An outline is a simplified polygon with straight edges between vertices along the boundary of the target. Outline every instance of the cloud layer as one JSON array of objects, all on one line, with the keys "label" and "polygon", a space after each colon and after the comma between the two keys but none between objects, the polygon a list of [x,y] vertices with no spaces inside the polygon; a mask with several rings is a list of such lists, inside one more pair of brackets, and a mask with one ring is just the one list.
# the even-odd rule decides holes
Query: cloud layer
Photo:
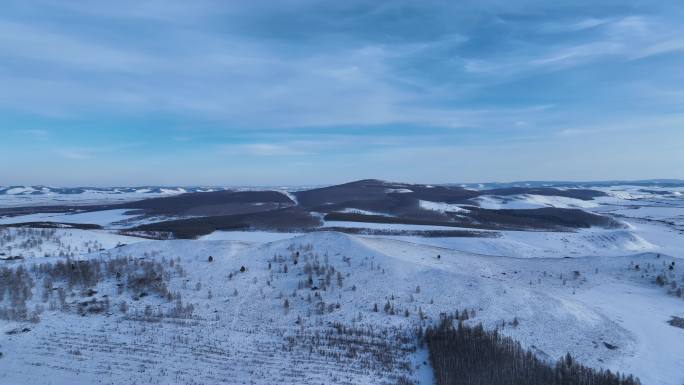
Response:
[{"label": "cloud layer", "polygon": [[[4,134],[0,162],[32,153],[32,160],[0,171],[1,183],[113,184],[164,183],[212,184],[333,182],[369,176],[410,180],[457,181],[476,180],[683,177],[667,167],[683,158],[666,147],[682,137],[684,33],[682,4],[674,1],[498,1],[361,1],[335,2],[296,0],[273,2],[251,1],[136,1],[71,3],[51,0],[8,1],[0,18],[0,129]],[[610,143],[590,165],[582,162],[590,143]],[[67,181],[43,165],[79,168]],[[639,142],[652,146],[641,150],[648,163],[621,155],[638,149]],[[158,176],[163,164],[180,170],[175,181]],[[550,169],[518,151],[526,151],[548,159],[557,169]],[[516,168],[498,166],[489,159],[516,164]],[[476,161],[465,171],[461,162]],[[127,166],[136,166],[136,173],[126,173]]]}]

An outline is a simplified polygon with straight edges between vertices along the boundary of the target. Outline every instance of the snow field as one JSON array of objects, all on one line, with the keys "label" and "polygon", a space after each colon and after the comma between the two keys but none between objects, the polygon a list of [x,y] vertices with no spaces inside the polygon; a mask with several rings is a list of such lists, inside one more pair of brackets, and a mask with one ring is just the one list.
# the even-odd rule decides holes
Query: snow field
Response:
[{"label": "snow field", "polygon": [[[259,244],[231,241],[146,241],[84,256],[88,258],[130,256],[134,258],[175,260],[185,273],[170,277],[169,290],[182,292],[183,302],[195,304],[192,318],[144,320],[131,316],[143,312],[146,306],[169,306],[163,299],[146,297],[134,302],[129,291],[118,295],[112,282],[103,282],[96,296],[109,295],[113,304],[125,299],[131,305],[126,315],[113,308],[109,314],[81,315],[47,310],[38,324],[29,324],[30,333],[0,334],[0,351],[6,353],[0,363],[16,369],[0,373],[0,382],[48,384],[45,379],[92,381],[163,384],[179,382],[201,384],[228,383],[381,383],[405,376],[419,383],[430,383],[429,370],[422,365],[426,353],[417,349],[407,330],[436,321],[441,313],[467,309],[474,311],[473,323],[482,322],[487,328],[498,328],[551,361],[570,351],[581,363],[628,372],[664,384],[679,384],[683,378],[678,357],[684,356],[684,333],[660,321],[668,312],[677,313],[681,301],[653,284],[653,275],[674,259],[650,253],[621,257],[552,258],[525,259],[480,255],[389,239],[324,232]],[[625,316],[642,308],[649,310],[648,302],[662,307],[647,324],[668,339],[645,340],[636,329],[648,316],[626,321]],[[625,298],[626,290],[639,295],[628,307],[605,304],[611,298]],[[672,356],[651,365],[634,365],[638,358],[650,359],[661,349]],[[334,324],[357,330],[364,338],[352,338],[336,331]],[[394,352],[390,364],[373,353],[372,346]],[[3,332],[26,324],[3,321]],[[308,271],[315,271],[314,265],[321,273],[312,272],[314,290],[308,286]],[[76,292],[70,301],[82,300]],[[636,272],[633,264],[646,268]]]}]

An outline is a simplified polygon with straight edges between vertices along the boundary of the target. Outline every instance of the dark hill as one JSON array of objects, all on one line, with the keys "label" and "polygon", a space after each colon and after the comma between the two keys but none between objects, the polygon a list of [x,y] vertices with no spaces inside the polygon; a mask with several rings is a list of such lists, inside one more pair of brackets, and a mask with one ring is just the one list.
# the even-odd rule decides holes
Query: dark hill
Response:
[{"label": "dark hill", "polygon": [[123,208],[144,210],[147,215],[180,215],[205,216],[226,215],[265,211],[291,206],[295,204],[292,200],[282,193],[275,191],[218,191],[214,192],[190,193],[169,197],[154,198],[117,205],[116,208]]},{"label": "dark hill", "polygon": [[368,179],[327,187],[303,191],[295,193],[300,205],[307,208],[323,208],[327,206],[349,202],[372,201],[383,201],[392,197],[394,201],[413,202],[420,200],[427,200],[451,203],[466,203],[469,199],[479,196],[479,192],[458,187],[452,187],[410,184],[388,182],[372,179]]},{"label": "dark hill", "polygon": [[166,221],[139,226],[132,229],[133,231],[166,232],[172,233],[179,238],[193,238],[219,230],[256,230],[293,231],[302,231],[321,226],[321,220],[307,211],[295,207],[290,208],[244,214],[214,216]]},{"label": "dark hill", "polygon": [[486,190],[482,190],[480,195],[489,195],[506,196],[528,194],[548,196],[556,196],[586,200],[591,200],[598,197],[608,196],[607,194],[601,191],[586,189],[562,189],[547,187],[532,188],[522,187],[511,187],[509,188],[502,188]]},{"label": "dark hill", "polygon": [[[42,212],[96,211],[114,209],[126,209],[137,212],[147,218],[169,217],[168,220],[132,228],[141,231],[163,231],[172,232],[181,237],[191,237],[217,230],[246,229],[297,230],[312,230],[322,225],[320,218],[328,220],[382,223],[438,225],[442,226],[502,230],[567,230],[593,226],[616,227],[621,225],[609,217],[595,214],[579,209],[542,208],[521,210],[480,208],[474,198],[485,195],[508,196],[530,194],[567,197],[586,200],[606,195],[602,192],[584,189],[561,189],[550,187],[509,187],[486,190],[470,190],[462,187],[399,183],[367,179],[338,185],[295,192],[296,202],[283,192],[264,190],[194,192],[168,197],[161,197],[110,205],[15,208],[0,211],[0,215],[19,215]],[[434,202],[424,205],[422,201]]]}]

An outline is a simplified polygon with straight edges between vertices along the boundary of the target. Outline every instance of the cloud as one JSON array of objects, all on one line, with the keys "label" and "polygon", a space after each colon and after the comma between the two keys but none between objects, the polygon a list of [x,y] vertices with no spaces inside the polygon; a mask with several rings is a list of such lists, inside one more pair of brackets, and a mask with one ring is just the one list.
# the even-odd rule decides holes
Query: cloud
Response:
[{"label": "cloud", "polygon": [[123,49],[116,48],[112,43],[107,44],[100,41],[92,41],[87,37],[81,35],[75,36],[52,28],[38,27],[25,23],[11,22],[0,20],[0,49],[10,57],[53,65],[63,66],[82,71],[100,71],[137,72],[148,66],[153,59],[149,55],[135,52],[129,48]]},{"label": "cloud", "polygon": [[80,160],[94,159],[100,156],[105,155],[110,156],[120,154],[124,151],[138,148],[146,144],[142,142],[120,142],[118,143],[111,143],[100,145],[94,145],[89,147],[79,146],[70,147],[66,146],[54,149],[54,153],[65,159]]},{"label": "cloud", "polygon": [[570,128],[566,128],[558,132],[558,135],[562,137],[587,136],[585,135],[588,135],[594,133],[600,132],[600,130],[594,129]]},{"label": "cloud", "polygon": [[[535,36],[535,43],[522,45],[523,49],[515,50],[489,59],[471,58],[464,59],[464,69],[468,72],[506,78],[532,75],[541,71],[560,71],[610,60],[614,61],[610,65],[614,66],[618,63],[684,50],[684,40],[679,37],[684,33],[684,29],[679,23],[660,16],[628,15],[623,17],[601,18],[589,18],[576,21],[561,20],[550,23],[545,22],[540,25],[541,36]],[[550,33],[562,35],[563,39],[543,37]],[[609,64],[603,64],[607,69]]]},{"label": "cloud", "polygon": [[16,131],[18,131],[18,132],[29,136],[34,139],[39,140],[44,140],[48,139],[49,135],[49,131],[42,129],[21,129]]},{"label": "cloud", "polygon": [[[456,3],[439,0],[380,2],[356,0],[345,2],[283,0],[265,7],[257,2],[200,0],[192,3],[171,0],[99,2],[76,5],[56,0],[7,1],[0,22],[0,110],[17,146],[49,135],[48,153],[66,159],[91,159],[95,163],[115,160],[113,141],[145,142],[138,154],[128,150],[132,158],[181,166],[181,160],[167,159],[168,147],[196,155],[197,169],[206,169],[229,156],[265,162],[315,163],[345,157],[361,159],[377,151],[404,153],[416,146],[429,150],[438,145],[451,149],[457,146],[581,139],[586,134],[598,139],[624,131],[634,135],[636,123],[665,132],[670,125],[654,123],[652,117],[670,117],[680,106],[682,79],[678,74],[684,44],[681,6],[674,2],[579,0],[571,3],[534,0],[467,0]],[[36,127],[50,127],[48,135],[29,132]],[[257,175],[259,167],[239,163]],[[74,136],[56,135],[59,126]],[[438,158],[425,161],[440,170]]]},{"label": "cloud", "polygon": [[[434,90],[434,81],[421,74],[405,72],[401,67],[433,57],[438,60],[470,40],[462,31],[439,28],[422,29],[427,35],[416,34],[401,23],[419,23],[424,18],[442,17],[425,7],[414,7],[407,4],[378,6],[360,1],[358,10],[315,5],[309,2],[293,2],[267,11],[287,25],[290,40],[255,39],[250,28],[241,19],[254,19],[255,24],[265,23],[260,13],[247,4],[227,8],[216,2],[202,2],[190,21],[161,17],[151,38],[138,38],[149,28],[144,22],[144,14],[153,13],[176,15],[184,13],[183,3],[164,4],[155,2],[123,12],[101,4],[76,8],[49,1],[44,4],[78,18],[88,17],[88,33],[82,33],[79,28],[48,21],[0,21],[0,45],[9,64],[4,72],[0,61],[0,80],[5,86],[0,92],[0,106],[50,117],[77,117],[102,115],[169,114],[222,121],[236,127],[259,127],[279,128],[356,125],[413,124],[460,126],[468,119],[468,109],[433,107],[425,100]],[[311,7],[338,21],[331,24],[312,17],[306,35],[294,31],[301,26],[290,24],[289,14],[302,7]],[[225,17],[246,30],[225,33],[206,27],[216,17]],[[386,24],[393,29],[395,38],[388,39],[371,28],[372,23]],[[116,36],[96,25],[98,20],[115,27],[126,27]],[[397,14],[404,14],[404,9],[417,8],[418,15],[405,14],[402,22],[393,21]],[[270,22],[258,33],[269,33],[277,26]],[[358,12],[358,16],[343,18],[333,17],[348,12]],[[310,40],[305,46],[301,39]],[[189,21],[194,28],[186,28]]]},{"label": "cloud", "polygon": [[224,144],[219,146],[221,153],[233,156],[264,157],[292,157],[310,155],[314,154],[314,152],[305,150],[303,143],[291,142],[285,142],[283,143],[255,143],[233,144]]},{"label": "cloud", "polygon": [[252,144],[248,144],[241,146],[242,150],[246,153],[250,155],[259,156],[296,156],[307,155],[308,153],[304,151],[285,145],[280,144],[260,143],[256,143]]},{"label": "cloud", "polygon": [[546,22],[541,24],[539,30],[544,33],[562,33],[582,31],[595,28],[607,24],[613,20],[609,18],[598,18],[590,17],[574,21],[556,22]]},{"label": "cloud", "polygon": [[622,54],[624,49],[623,45],[617,42],[609,41],[598,41],[594,42],[560,48],[547,54],[543,57],[537,58],[529,61],[530,67],[559,69],[579,65],[600,57]]},{"label": "cloud", "polygon": [[80,150],[66,149],[59,149],[54,152],[65,159],[76,160],[83,160],[92,159],[93,157],[92,153],[89,153],[85,151]]},{"label": "cloud", "polygon": [[673,38],[666,40],[660,41],[636,51],[631,55],[631,59],[641,59],[653,56],[677,52],[684,52],[684,38]]}]

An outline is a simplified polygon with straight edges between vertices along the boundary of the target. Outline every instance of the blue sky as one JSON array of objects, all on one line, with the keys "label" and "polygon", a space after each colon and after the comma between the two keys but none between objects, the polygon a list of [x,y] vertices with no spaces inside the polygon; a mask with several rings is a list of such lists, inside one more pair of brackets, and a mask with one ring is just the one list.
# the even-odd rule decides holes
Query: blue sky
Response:
[{"label": "blue sky", "polygon": [[684,3],[680,1],[604,0],[583,1],[505,0],[453,1],[184,1],[8,1],[0,14],[0,185],[25,184],[76,185],[260,185],[333,183],[370,177],[411,182],[474,182],[478,181],[684,178]]}]

